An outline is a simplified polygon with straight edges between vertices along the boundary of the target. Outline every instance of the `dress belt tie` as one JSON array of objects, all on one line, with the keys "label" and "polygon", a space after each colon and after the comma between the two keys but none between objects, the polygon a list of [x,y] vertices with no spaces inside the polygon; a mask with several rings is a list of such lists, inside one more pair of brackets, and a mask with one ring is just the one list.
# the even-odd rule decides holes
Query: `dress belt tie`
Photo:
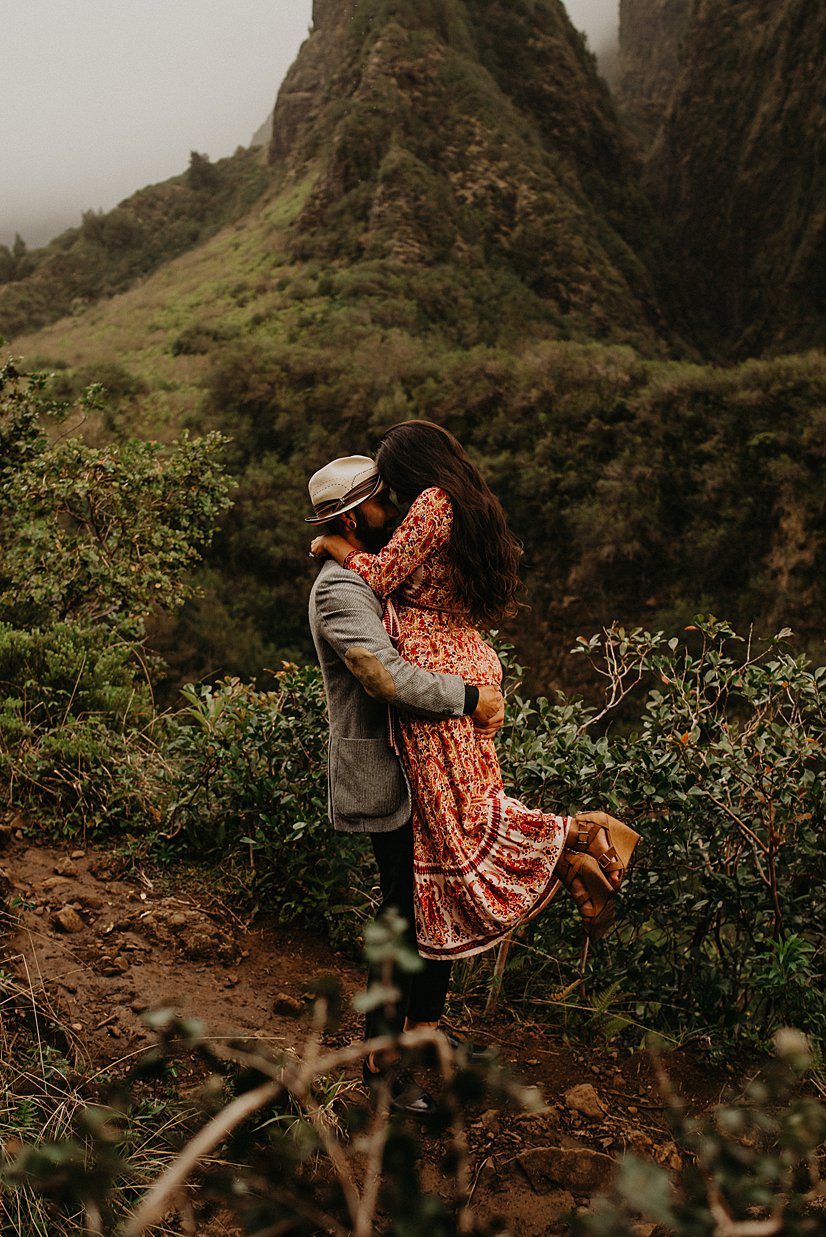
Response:
[{"label": "dress belt tie", "polygon": [[[398,615],[393,602],[389,597],[386,601],[382,621],[386,631],[392,643],[397,646],[400,636],[400,627]],[[391,749],[397,756],[401,757],[401,752],[398,740],[398,721],[396,711],[392,704],[388,703],[387,708],[387,733],[388,743]]]}]

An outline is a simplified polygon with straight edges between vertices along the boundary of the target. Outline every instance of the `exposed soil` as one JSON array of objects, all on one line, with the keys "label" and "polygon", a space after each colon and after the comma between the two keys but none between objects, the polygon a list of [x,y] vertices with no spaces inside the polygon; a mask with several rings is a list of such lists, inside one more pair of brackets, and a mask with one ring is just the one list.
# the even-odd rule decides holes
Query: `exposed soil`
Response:
[{"label": "exposed soil", "polygon": [[[219,899],[181,889],[172,895],[147,876],[127,875],[112,854],[98,850],[74,851],[30,844],[18,837],[4,850],[0,878],[17,922],[6,941],[2,965],[34,988],[62,1025],[80,1068],[123,1069],[155,1041],[140,1016],[143,1009],[170,1007],[203,1020],[214,1037],[256,1037],[276,1049],[299,1047],[310,1024],[309,981],[322,975],[336,975],[349,995],[362,988],[362,970],[311,935],[270,925],[248,927]],[[459,1035],[497,1045],[503,1058],[524,1081],[539,1087],[547,1105],[538,1115],[479,1111],[470,1122],[474,1209],[480,1217],[508,1216],[509,1231],[520,1237],[566,1232],[564,1216],[582,1206],[612,1177],[614,1155],[628,1147],[675,1168],[680,1163],[646,1054],[601,1047],[591,1050],[558,1042],[549,1032],[502,1011],[486,1020],[480,1011],[473,1024],[451,1025]],[[726,1081],[677,1052],[669,1060],[670,1073],[690,1106],[700,1110],[718,1099]],[[437,1192],[442,1188],[439,1139],[425,1140],[424,1185]],[[348,1010],[334,1044],[359,1038],[360,1021]]]}]

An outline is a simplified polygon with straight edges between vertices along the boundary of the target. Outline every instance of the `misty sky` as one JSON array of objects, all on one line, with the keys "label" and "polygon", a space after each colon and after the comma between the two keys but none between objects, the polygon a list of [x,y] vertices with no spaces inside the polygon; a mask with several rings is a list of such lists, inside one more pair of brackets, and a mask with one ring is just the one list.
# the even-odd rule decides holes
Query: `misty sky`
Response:
[{"label": "misty sky", "polygon": [[[10,244],[18,231],[31,247],[42,244],[65,228],[79,224],[84,209],[109,209],[135,190],[184,171],[193,148],[217,159],[246,144],[271,110],[279,84],[309,30],[313,0],[0,0],[3,46],[0,74],[0,243]],[[596,52],[615,36],[619,0],[565,0],[574,24],[585,30]]]}]

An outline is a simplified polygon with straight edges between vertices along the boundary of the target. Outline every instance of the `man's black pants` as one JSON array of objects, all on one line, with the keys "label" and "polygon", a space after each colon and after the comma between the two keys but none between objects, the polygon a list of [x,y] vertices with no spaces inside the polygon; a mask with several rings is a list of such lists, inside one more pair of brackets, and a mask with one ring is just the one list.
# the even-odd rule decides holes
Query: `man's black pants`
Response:
[{"label": "man's black pants", "polygon": [[[401,1031],[406,1018],[413,1022],[437,1022],[442,1014],[450,981],[451,963],[423,959],[423,969],[412,974],[394,968],[393,981],[401,993],[401,1000],[390,1018],[384,1008],[369,1011],[366,1018],[365,1035],[369,1038],[386,1030]],[[414,911],[413,832],[412,823],[408,822],[404,827],[389,833],[374,833],[370,835],[379,872],[382,900],[379,915],[392,906],[406,922],[405,940],[416,951]],[[368,986],[382,981],[380,965],[372,964],[368,970]]]}]

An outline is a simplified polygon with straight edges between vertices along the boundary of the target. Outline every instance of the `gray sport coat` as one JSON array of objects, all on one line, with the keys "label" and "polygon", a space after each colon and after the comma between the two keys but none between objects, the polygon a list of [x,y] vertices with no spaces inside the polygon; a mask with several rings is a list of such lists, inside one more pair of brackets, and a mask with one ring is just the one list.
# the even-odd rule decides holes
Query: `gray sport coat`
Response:
[{"label": "gray sport coat", "polygon": [[369,697],[345,664],[344,658],[349,648],[362,647],[374,653],[394,677],[398,708],[438,720],[463,715],[465,703],[465,686],[462,677],[427,672],[408,663],[397,653],[382,624],[383,604],[359,575],[326,559],[312,589],[309,607],[310,625],[321,668],[327,699],[330,729],[328,779],[329,816],[335,829],[346,832],[390,832],[404,825],[411,816],[410,790],[400,761],[389,746],[387,736],[387,704]]}]

